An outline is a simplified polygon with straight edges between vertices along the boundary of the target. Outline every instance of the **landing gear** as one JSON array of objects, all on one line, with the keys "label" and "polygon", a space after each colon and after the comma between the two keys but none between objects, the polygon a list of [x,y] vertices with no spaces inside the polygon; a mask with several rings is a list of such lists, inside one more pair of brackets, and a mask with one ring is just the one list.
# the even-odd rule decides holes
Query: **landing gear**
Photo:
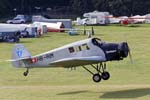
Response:
[{"label": "landing gear", "polygon": [[109,72],[106,71],[106,63],[101,63],[99,64],[96,65],[98,66],[90,65],[98,72],[95,74],[84,66],[82,66],[83,68],[93,75],[93,81],[95,82],[99,82],[102,80],[100,79],[107,80],[111,77],[110,76]]},{"label": "landing gear", "polygon": [[93,81],[96,82],[100,82],[101,81],[101,77],[99,73],[95,74],[93,76]]},{"label": "landing gear", "polygon": [[27,68],[27,70],[22,74],[25,76],[27,76],[29,72],[29,68]]},{"label": "landing gear", "polygon": [[102,78],[103,80],[107,80],[111,77],[110,76],[109,72],[103,72],[102,74]]}]

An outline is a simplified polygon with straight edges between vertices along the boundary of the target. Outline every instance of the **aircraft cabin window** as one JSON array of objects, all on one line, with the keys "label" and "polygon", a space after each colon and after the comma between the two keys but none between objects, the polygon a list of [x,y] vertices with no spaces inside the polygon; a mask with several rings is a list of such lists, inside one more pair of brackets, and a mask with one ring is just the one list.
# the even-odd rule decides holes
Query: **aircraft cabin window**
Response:
[{"label": "aircraft cabin window", "polygon": [[78,52],[80,51],[78,46],[75,46],[75,51]]},{"label": "aircraft cabin window", "polygon": [[89,50],[90,49],[88,45],[86,45],[87,50]]},{"label": "aircraft cabin window", "polygon": [[83,44],[82,46],[82,50],[89,50],[90,49],[87,44]]},{"label": "aircraft cabin window", "polygon": [[70,47],[69,50],[70,54],[71,53],[75,52],[74,48],[72,47]]},{"label": "aircraft cabin window", "polygon": [[80,52],[81,50],[82,52],[81,46],[78,47]]},{"label": "aircraft cabin window", "polygon": [[69,52],[71,53],[75,52],[79,52],[83,50],[89,50],[90,49],[88,45],[87,44],[83,44],[80,46],[75,46],[74,48],[72,47],[69,48]]}]

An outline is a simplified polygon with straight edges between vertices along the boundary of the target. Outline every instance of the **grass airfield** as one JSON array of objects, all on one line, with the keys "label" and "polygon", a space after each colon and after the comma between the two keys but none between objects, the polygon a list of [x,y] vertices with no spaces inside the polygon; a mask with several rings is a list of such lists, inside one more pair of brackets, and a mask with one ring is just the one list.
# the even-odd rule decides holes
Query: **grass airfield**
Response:
[{"label": "grass airfield", "polygon": [[[149,54],[150,48],[150,24],[140,24],[134,27],[113,25],[107,26],[94,26],[95,32],[95,37],[101,38],[103,40],[109,42],[115,42],[128,41],[131,51],[133,58],[133,64],[131,64],[129,58],[124,59],[123,61],[109,62],[107,64],[107,70],[111,73],[111,78],[107,81],[102,81],[99,83],[94,83],[92,79],[92,75],[90,74],[81,67],[76,68],[76,70],[73,70],[61,68],[30,69],[29,76],[25,77],[21,74],[27,69],[19,69],[13,68],[9,62],[3,62],[11,58],[11,50],[14,44],[8,43],[0,43],[0,100],[121,100],[149,100],[150,96],[150,52]],[[66,33],[49,33],[43,37],[32,39],[21,39],[21,43],[25,45],[28,50],[34,55],[53,49],[72,42],[83,39],[88,38],[82,34],[75,36],[70,36]],[[83,28],[81,25],[77,28]],[[87,28],[90,29],[89,25]]]}]

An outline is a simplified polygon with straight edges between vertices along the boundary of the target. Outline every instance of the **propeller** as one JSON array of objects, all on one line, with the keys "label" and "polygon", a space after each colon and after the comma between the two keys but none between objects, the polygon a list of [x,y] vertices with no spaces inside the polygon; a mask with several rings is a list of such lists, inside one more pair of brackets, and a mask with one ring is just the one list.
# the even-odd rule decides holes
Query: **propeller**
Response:
[{"label": "propeller", "polygon": [[126,35],[124,33],[123,36],[127,44],[129,57],[130,59],[131,64],[133,64],[133,60],[130,47],[129,47]]},{"label": "propeller", "polygon": [[[131,63],[132,65],[133,63],[133,61],[131,51],[130,47],[128,45],[129,52],[129,56]],[[128,44],[128,43],[127,42],[127,44]]]}]

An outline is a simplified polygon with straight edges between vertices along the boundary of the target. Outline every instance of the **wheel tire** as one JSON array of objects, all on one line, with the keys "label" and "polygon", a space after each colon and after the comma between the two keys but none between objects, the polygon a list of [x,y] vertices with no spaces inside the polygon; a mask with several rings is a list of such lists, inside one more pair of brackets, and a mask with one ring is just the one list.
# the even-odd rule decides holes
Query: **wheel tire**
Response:
[{"label": "wheel tire", "polygon": [[94,74],[93,77],[93,81],[96,82],[100,82],[101,81],[101,77],[100,74]]},{"label": "wheel tire", "polygon": [[103,80],[107,80],[111,77],[110,76],[109,72],[103,72],[102,74],[102,78]]},{"label": "wheel tire", "polygon": [[23,75],[26,76],[28,75],[28,72],[24,72]]}]

